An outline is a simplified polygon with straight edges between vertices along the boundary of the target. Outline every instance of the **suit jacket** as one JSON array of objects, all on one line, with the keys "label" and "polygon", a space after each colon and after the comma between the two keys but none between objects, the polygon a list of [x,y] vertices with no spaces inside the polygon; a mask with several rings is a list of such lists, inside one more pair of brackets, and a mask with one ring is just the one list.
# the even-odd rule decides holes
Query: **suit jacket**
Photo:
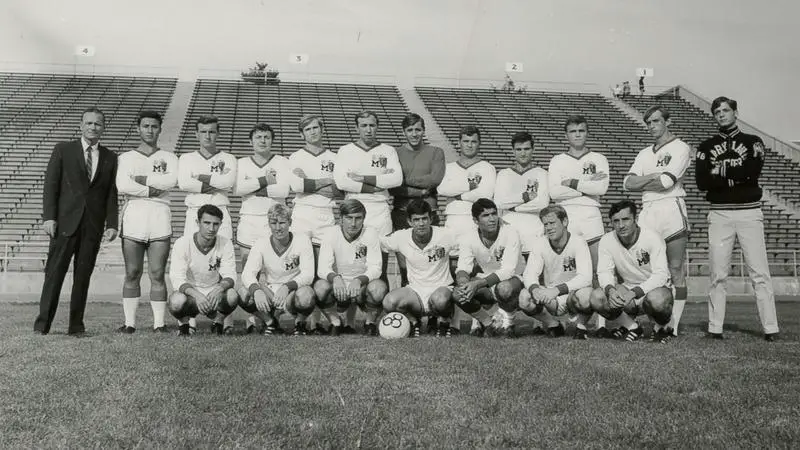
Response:
[{"label": "suit jacket", "polygon": [[98,164],[93,181],[89,182],[84,152],[81,140],[56,144],[46,169],[43,197],[43,220],[57,220],[57,234],[64,236],[72,236],[77,230],[85,213],[89,224],[98,235],[102,234],[106,227],[118,229],[118,198],[116,185],[117,155],[106,147],[98,145]]}]

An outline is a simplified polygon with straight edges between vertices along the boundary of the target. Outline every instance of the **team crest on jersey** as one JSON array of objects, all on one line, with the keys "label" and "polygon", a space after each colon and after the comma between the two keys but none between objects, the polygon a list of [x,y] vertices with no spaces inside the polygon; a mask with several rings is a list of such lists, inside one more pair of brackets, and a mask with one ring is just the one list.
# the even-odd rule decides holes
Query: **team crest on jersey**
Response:
[{"label": "team crest on jersey", "polygon": [[444,248],[440,246],[434,246],[424,252],[428,258],[428,262],[430,263],[439,261],[446,257],[446,253]]},{"label": "team crest on jersey", "polygon": [[657,161],[656,167],[663,167],[668,166],[672,158],[670,153],[665,153],[664,155],[660,157]]},{"label": "team crest on jersey", "polygon": [[472,190],[473,190],[477,188],[477,187],[480,183],[482,179],[482,178],[481,174],[476,172],[477,173],[472,173],[468,174],[467,180],[471,191]]},{"label": "team crest on jersey", "polygon": [[371,167],[376,168],[374,167],[381,168],[383,168],[382,169],[387,167],[388,160],[387,160],[386,156],[377,154],[372,156],[372,158]]},{"label": "team crest on jersey", "polygon": [[209,259],[208,270],[209,272],[218,270],[221,266],[221,257],[212,257]]},{"label": "team crest on jersey", "polygon": [[167,163],[164,159],[161,159],[153,161],[153,168],[152,172],[155,173],[162,173],[162,174],[167,172]]},{"label": "team crest on jersey", "polygon": [[527,182],[526,190],[532,198],[537,196],[539,183],[537,179],[529,179]]},{"label": "team crest on jersey", "polygon": [[210,169],[211,173],[216,173],[223,174],[227,173],[225,169],[225,161],[221,160],[214,161],[211,165]]},{"label": "team crest on jersey", "polygon": [[563,258],[562,263],[562,270],[565,272],[572,272],[576,271],[576,261],[574,257],[572,256],[568,256]]},{"label": "team crest on jersey", "polygon": [[331,173],[334,171],[334,162],[330,160],[322,160],[321,163],[320,169],[322,172],[326,172]]},{"label": "team crest on jersey", "polygon": [[754,156],[757,157],[763,157],[765,150],[764,144],[761,142],[756,142],[753,144]]},{"label": "team crest on jersey", "polygon": [[298,268],[300,263],[299,255],[295,254],[293,254],[288,256],[288,257],[284,259],[284,268],[287,272],[288,271]]},{"label": "team crest on jersey", "polygon": [[368,250],[366,245],[361,244],[356,247],[355,251],[354,260],[356,261],[360,261],[365,260],[367,256]]},{"label": "team crest on jersey", "polygon": [[639,266],[649,265],[650,261],[650,257],[649,253],[645,250],[638,250],[636,254],[637,262]]},{"label": "team crest on jersey", "polygon": [[503,246],[499,246],[494,249],[493,254],[495,261],[501,261],[504,254],[505,247]]},{"label": "team crest on jersey", "polygon": [[267,170],[267,174],[277,179],[277,171],[273,168],[268,168]]},{"label": "team crest on jersey", "polygon": [[596,164],[592,162],[587,162],[583,167],[583,174],[589,174],[594,175],[597,171]]}]

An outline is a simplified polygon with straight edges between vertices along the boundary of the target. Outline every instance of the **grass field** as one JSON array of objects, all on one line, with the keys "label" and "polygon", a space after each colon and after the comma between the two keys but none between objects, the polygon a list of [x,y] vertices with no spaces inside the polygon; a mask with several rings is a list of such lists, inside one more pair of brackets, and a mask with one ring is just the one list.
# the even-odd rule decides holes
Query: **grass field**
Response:
[{"label": "grass field", "polygon": [[[627,343],[605,340],[578,341],[532,336],[509,340],[462,337],[392,340],[358,337],[313,337],[211,336],[202,322],[200,333],[189,339],[149,333],[149,306],[140,307],[140,331],[128,337],[112,332],[122,319],[120,305],[93,302],[87,309],[88,338],[77,339],[65,336],[67,305],[62,305],[50,336],[36,336],[30,331],[37,305],[0,303],[0,399],[0,447],[161,448],[432,448],[796,448],[800,440],[800,303],[779,303],[781,341],[769,344],[762,340],[754,303],[730,303],[725,342],[703,338],[706,304],[687,304],[683,335],[669,344]],[[530,330],[530,323],[522,321],[522,331]]]}]

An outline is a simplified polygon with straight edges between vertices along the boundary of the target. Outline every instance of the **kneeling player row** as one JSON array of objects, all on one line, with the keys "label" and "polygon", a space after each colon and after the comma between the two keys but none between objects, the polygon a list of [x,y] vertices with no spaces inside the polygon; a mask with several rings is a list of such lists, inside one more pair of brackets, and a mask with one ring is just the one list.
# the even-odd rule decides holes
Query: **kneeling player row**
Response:
[{"label": "kneeling player row", "polygon": [[[597,274],[599,288],[593,289],[592,261],[586,241],[568,232],[569,217],[561,206],[550,206],[539,212],[547,236],[537,241],[526,263],[521,252],[519,234],[500,219],[493,201],[483,198],[474,202],[471,213],[477,228],[461,237],[431,224],[431,206],[423,200],[410,202],[407,209],[410,227],[380,238],[374,229],[364,226],[366,207],[354,198],[341,203],[341,224],[322,239],[315,283],[312,243],[304,233],[291,233],[291,215],[288,207],[277,203],[269,209],[268,217],[271,234],[255,242],[241,274],[242,287],[235,289],[235,258],[232,242],[218,234],[223,212],[213,205],[204,205],[197,211],[198,232],[181,237],[173,248],[170,277],[177,290],[169,297],[169,310],[180,322],[180,334],[190,334],[190,319],[201,313],[214,319],[216,328],[221,330],[224,318],[238,306],[264,321],[264,334],[277,333],[278,314],[285,312],[295,316],[296,334],[306,334],[305,318],[318,307],[330,321],[334,335],[343,331],[341,314],[354,304],[366,314],[365,334],[376,335],[380,312],[401,312],[412,321],[412,336],[419,335],[422,316],[437,317],[440,334],[451,335],[449,323],[456,306],[473,317],[474,334],[482,335],[490,326],[503,335],[513,334],[513,313],[519,310],[542,321],[547,328],[560,326],[554,316],[570,314],[577,323],[576,338],[586,338],[586,323],[593,313],[618,321],[629,341],[642,336],[633,317],[645,313],[654,321],[657,339],[667,341],[673,332],[668,328],[673,302],[664,242],[658,235],[637,225],[635,203],[625,200],[610,207],[613,229],[600,240]],[[385,254],[393,250],[405,259],[408,272],[408,285],[389,291],[385,274]],[[497,303],[501,320],[494,324],[487,310]],[[448,255],[458,251],[454,282]]]}]

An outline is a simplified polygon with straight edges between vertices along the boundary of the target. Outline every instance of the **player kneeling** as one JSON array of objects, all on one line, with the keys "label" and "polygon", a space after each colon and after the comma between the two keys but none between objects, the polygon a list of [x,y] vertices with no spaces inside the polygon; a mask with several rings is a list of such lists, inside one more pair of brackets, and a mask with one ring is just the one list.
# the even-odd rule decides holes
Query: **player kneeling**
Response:
[{"label": "player kneeling", "polygon": [[375,229],[363,226],[367,208],[358,199],[347,199],[340,205],[341,221],[340,229],[331,231],[321,242],[318,272],[319,279],[314,285],[318,305],[331,323],[331,335],[336,336],[342,333],[342,321],[339,314],[345,312],[354,302],[366,315],[364,330],[364,335],[377,336],[378,330],[376,322],[388,289],[386,283],[380,279],[382,261],[379,236]]},{"label": "player kneeling", "polygon": [[[310,285],[314,275],[314,258],[311,242],[308,236],[302,233],[290,233],[291,221],[289,208],[278,202],[269,208],[268,219],[271,235],[257,240],[251,249],[247,262],[242,272],[241,305],[244,310],[262,319],[265,324],[263,335],[277,334],[282,332],[277,319],[282,311],[295,316],[294,335],[306,335],[306,318],[313,311],[316,301],[314,291]],[[265,283],[258,283],[259,275],[263,270]]]},{"label": "player kneeling", "polygon": [[400,312],[408,316],[412,323],[411,337],[418,337],[420,333],[420,321],[423,316],[439,317],[437,335],[446,335],[449,329],[449,318],[453,315],[452,278],[449,268],[449,253],[456,245],[456,240],[452,233],[441,227],[434,227],[431,223],[431,206],[423,200],[415,198],[407,206],[406,211],[411,228],[397,231],[386,237],[381,239],[382,246],[388,250],[401,253],[406,260],[409,285],[388,292],[383,301],[384,312]]},{"label": "player kneeling", "polygon": [[[472,203],[471,213],[478,229],[464,235],[464,241],[460,243],[456,279],[457,287],[454,292],[454,299],[463,311],[473,316],[478,323],[470,332],[471,336],[482,336],[488,333],[513,338],[513,313],[518,309],[518,299],[523,286],[521,276],[524,266],[519,235],[515,229],[500,220],[496,204],[489,199],[481,198]],[[491,317],[483,308],[496,303],[499,307],[498,313],[502,316],[502,323],[490,329]],[[476,264],[482,271],[474,277],[470,277]]]},{"label": "player kneeling", "polygon": [[169,296],[168,307],[170,313],[179,320],[179,335],[190,336],[189,319],[203,314],[214,320],[210,331],[223,335],[223,319],[235,310],[239,298],[234,288],[236,275],[235,256],[232,242],[227,238],[217,235],[223,219],[223,211],[213,205],[207,204],[201,206],[197,212],[198,231],[181,237],[176,241],[171,254],[170,279],[176,290]]},{"label": "player kneeling", "polygon": [[[614,331],[614,336],[629,341],[637,340],[643,335],[643,331],[633,318],[641,314],[649,316],[654,322],[652,340],[659,342],[668,342],[672,335],[672,330],[667,327],[672,315],[673,297],[670,286],[670,276],[666,255],[666,242],[655,232],[638,226],[636,220],[637,207],[634,203],[626,200],[613,204],[610,209],[610,214],[613,230],[602,237],[599,245],[598,268],[598,279],[601,287],[593,291],[591,298],[592,309],[607,319],[617,319],[622,327]],[[622,278],[622,284],[616,284],[615,272]]]},{"label": "player kneeling", "polygon": [[[586,242],[581,236],[568,232],[569,222],[566,210],[562,206],[554,205],[541,209],[540,216],[546,237],[537,240],[529,257],[523,278],[526,289],[520,295],[519,301],[520,309],[527,314],[541,320],[547,327],[548,333],[552,338],[564,335],[564,326],[552,317],[569,313],[577,316],[577,327],[574,339],[587,339],[586,323],[592,314],[590,300],[592,289],[592,263],[590,250]],[[539,278],[544,274],[544,285],[539,285]]]}]

